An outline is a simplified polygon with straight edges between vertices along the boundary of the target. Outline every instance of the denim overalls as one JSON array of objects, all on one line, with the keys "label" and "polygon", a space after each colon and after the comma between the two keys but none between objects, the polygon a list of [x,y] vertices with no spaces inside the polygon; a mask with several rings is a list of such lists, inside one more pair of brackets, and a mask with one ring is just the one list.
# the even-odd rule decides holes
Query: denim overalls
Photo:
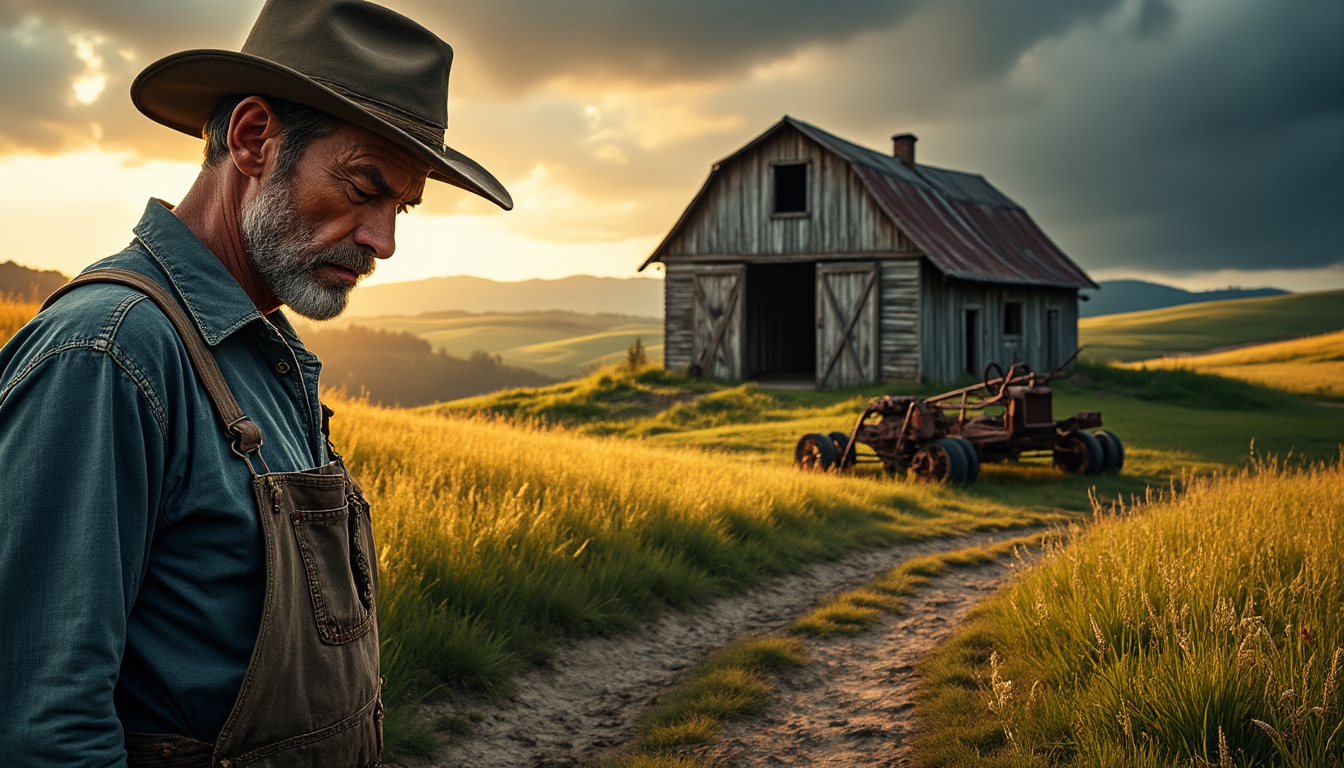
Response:
[{"label": "denim overalls", "polygon": [[[271,473],[262,458],[262,432],[240,409],[204,339],[171,294],[150,278],[125,270],[103,269],[81,275],[49,297],[44,308],[68,291],[89,282],[116,282],[142,291],[156,303],[176,328],[236,455],[249,469],[264,538],[265,594],[259,633],[235,703],[214,745],[181,735],[125,733],[128,765],[164,768],[233,768],[274,766],[357,767],[379,765],[382,751],[382,708],[376,606],[378,574],[368,503],[336,452],[330,464],[303,471]],[[323,406],[323,432],[327,435],[330,410]]]}]

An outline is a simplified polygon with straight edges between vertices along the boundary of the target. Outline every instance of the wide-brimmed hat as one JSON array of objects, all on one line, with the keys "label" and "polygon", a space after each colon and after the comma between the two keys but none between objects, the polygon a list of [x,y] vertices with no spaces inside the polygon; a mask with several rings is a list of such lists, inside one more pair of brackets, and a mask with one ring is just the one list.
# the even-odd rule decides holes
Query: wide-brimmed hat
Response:
[{"label": "wide-brimmed hat", "polygon": [[273,96],[306,105],[366,128],[405,147],[431,167],[430,177],[473,191],[506,209],[512,209],[511,196],[498,180],[474,160],[445,145],[448,81],[453,52],[449,45],[417,23],[386,8],[360,0],[267,0],[240,52],[217,50],[188,50],[159,59],[140,73],[131,86],[131,100],[142,113],[163,125],[199,137],[207,116],[222,97],[245,95]]}]

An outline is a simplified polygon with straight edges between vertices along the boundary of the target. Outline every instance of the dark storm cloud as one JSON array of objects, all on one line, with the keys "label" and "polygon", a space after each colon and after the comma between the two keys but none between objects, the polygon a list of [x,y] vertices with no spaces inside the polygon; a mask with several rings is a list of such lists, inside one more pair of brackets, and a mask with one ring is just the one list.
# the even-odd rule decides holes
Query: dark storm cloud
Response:
[{"label": "dark storm cloud", "polygon": [[0,0],[0,25],[27,17],[39,18],[49,25],[62,27],[71,31],[102,34],[116,41],[122,46],[135,48],[143,54],[156,57],[175,50],[196,47],[229,48],[241,42],[262,4],[261,0],[116,0]]},{"label": "dark storm cloud", "polygon": [[1178,13],[1175,7],[1166,0],[1143,0],[1138,13],[1132,25],[1132,31],[1140,38],[1160,35],[1173,27],[1178,18]]},{"label": "dark storm cloud", "polygon": [[724,77],[760,61],[767,61],[807,44],[841,42],[865,30],[890,26],[919,4],[920,0],[834,0],[822,4],[811,0],[701,0],[622,2],[611,0],[570,0],[561,3],[542,0],[452,0],[402,0],[388,4],[420,21],[456,45],[469,45],[472,55],[484,58],[488,64],[480,69],[505,87],[521,88],[564,75],[611,77],[655,81]]},{"label": "dark storm cloud", "polygon": [[1344,37],[1344,4],[1330,0],[1298,0],[1289,11],[1282,3],[1260,3],[1224,20],[1218,35],[1192,39],[1178,50],[1149,53],[1163,59],[1158,65],[1109,70],[1072,84],[1063,108],[1012,130],[996,144],[1015,143],[1018,152],[1006,162],[995,163],[1053,200],[1050,216],[1066,227],[1082,223],[1095,231],[1073,254],[1089,267],[1128,266],[1165,271],[1323,267],[1344,261],[1344,56],[1338,44]]}]

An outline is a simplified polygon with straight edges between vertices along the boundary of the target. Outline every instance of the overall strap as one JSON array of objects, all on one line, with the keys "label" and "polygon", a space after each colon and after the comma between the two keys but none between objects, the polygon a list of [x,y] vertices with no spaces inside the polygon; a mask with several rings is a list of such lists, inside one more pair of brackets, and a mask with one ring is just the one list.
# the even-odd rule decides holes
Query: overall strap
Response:
[{"label": "overall strap", "polygon": [[262,432],[241,410],[214,357],[197,327],[173,296],[153,279],[138,273],[119,269],[99,269],[76,277],[50,295],[44,303],[42,309],[49,307],[61,296],[79,286],[91,283],[115,283],[136,289],[147,295],[162,311],[169,320],[184,344],[196,374],[205,388],[226,433],[232,441],[233,450],[245,459],[249,453],[257,450],[262,443]]}]

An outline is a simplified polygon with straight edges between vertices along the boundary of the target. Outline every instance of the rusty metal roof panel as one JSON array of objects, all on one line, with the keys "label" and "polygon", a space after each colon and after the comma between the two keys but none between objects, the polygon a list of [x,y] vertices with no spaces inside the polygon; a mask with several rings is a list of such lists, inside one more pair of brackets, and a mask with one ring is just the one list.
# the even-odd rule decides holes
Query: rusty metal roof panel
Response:
[{"label": "rusty metal roof panel", "polygon": [[783,120],[849,162],[885,211],[940,271],[952,277],[979,282],[1083,288],[1093,288],[1096,284],[1053,243],[1019,205],[988,183],[982,176],[917,164],[911,169],[898,159],[848,141],[788,116]]},{"label": "rusty metal roof panel", "polygon": [[1063,254],[1020,207],[1008,207],[952,198],[929,185],[917,185],[864,167],[855,169],[878,203],[939,270],[951,277],[978,282],[1084,288],[1096,286],[1085,273]]}]

